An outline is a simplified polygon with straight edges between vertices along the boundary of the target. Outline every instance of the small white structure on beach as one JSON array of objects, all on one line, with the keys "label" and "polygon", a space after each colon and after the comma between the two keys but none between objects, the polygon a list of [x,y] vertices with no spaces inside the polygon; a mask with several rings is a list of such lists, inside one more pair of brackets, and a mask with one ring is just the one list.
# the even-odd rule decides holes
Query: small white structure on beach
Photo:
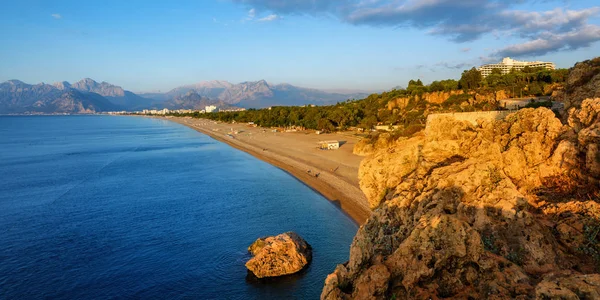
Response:
[{"label": "small white structure on beach", "polygon": [[325,150],[335,150],[339,149],[340,146],[339,141],[335,140],[331,140],[329,141],[320,141],[318,142],[319,146],[320,149]]}]

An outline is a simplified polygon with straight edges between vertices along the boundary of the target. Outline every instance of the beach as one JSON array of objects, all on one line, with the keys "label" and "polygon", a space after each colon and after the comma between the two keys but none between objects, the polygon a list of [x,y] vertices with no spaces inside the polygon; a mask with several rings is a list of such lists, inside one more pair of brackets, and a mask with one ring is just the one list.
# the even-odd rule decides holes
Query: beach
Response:
[{"label": "beach", "polygon": [[[275,131],[270,128],[256,127],[249,124],[239,124],[222,123],[204,119],[196,119],[187,117],[156,117],[182,124],[227,144],[286,171],[319,193],[340,208],[359,224],[363,224],[370,215],[370,211],[367,200],[359,187],[358,178],[358,170],[362,157],[353,154],[352,149],[359,138],[348,132],[321,134],[317,135],[314,130],[282,132],[282,130]],[[336,140],[340,142],[340,148],[336,150],[318,150],[318,142],[324,140]]]}]

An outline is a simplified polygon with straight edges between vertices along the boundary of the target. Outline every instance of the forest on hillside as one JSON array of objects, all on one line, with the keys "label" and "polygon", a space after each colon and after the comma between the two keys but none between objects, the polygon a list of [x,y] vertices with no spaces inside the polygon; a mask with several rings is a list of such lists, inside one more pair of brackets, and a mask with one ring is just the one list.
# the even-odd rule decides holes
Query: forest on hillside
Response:
[{"label": "forest on hillside", "polygon": [[[225,122],[252,122],[263,127],[283,127],[294,126],[327,131],[343,130],[353,127],[370,129],[379,124],[398,126],[400,135],[407,135],[419,130],[424,125],[428,114],[442,112],[484,111],[498,109],[496,101],[476,101],[476,95],[489,95],[501,90],[511,97],[519,97],[548,96],[554,89],[563,85],[568,75],[568,69],[549,70],[527,67],[519,71],[514,70],[507,74],[501,74],[499,69],[484,78],[476,68],[463,71],[460,81],[451,79],[438,81],[425,85],[419,80],[410,80],[406,88],[396,89],[378,94],[373,94],[364,99],[347,101],[327,106],[309,106],[273,107],[266,109],[252,109],[237,112],[193,113],[183,115]],[[445,93],[451,94],[442,103],[433,103],[426,101],[424,95],[431,93]],[[390,109],[387,104],[400,98],[408,99],[406,105],[400,108]]]}]

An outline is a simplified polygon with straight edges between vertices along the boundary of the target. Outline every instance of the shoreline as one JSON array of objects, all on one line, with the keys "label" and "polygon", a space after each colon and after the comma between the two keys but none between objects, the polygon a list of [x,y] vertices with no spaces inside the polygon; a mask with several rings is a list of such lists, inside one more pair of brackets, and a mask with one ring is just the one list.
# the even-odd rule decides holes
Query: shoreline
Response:
[{"label": "shoreline", "polygon": [[[191,119],[180,117],[151,117],[158,119],[171,121],[188,127],[239,150],[243,151],[286,172],[331,202],[345,213],[355,222],[360,226],[365,223],[371,212],[368,205],[366,198],[356,183],[349,182],[327,170],[321,168],[314,163],[294,157],[289,156],[271,149],[261,149],[250,143],[242,141],[237,138],[226,138],[223,132],[216,132],[202,126],[202,123],[198,124],[198,122],[214,122],[206,119]],[[319,173],[318,177],[313,176],[305,170],[310,170],[314,173]],[[196,120],[195,124],[189,120]]]}]

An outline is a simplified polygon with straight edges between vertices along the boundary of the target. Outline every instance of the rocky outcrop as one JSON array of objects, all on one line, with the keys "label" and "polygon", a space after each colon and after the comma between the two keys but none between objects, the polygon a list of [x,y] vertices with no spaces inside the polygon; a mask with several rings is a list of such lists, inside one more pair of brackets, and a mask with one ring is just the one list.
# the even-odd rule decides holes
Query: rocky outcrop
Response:
[{"label": "rocky outcrop", "polygon": [[[456,95],[460,95],[464,93],[462,90],[452,90],[454,91],[444,92],[446,91],[432,92],[425,93],[420,96],[415,96],[429,103],[438,104],[442,103],[452,96]],[[400,97],[394,100],[389,101],[387,106],[388,110],[399,109],[403,109],[407,107],[412,97]]]},{"label": "rocky outcrop", "polygon": [[[441,104],[447,100],[452,96],[461,95],[465,93],[461,90],[455,90],[447,92],[442,91],[438,92],[428,92],[416,97],[420,97],[420,99],[428,103],[433,104]],[[502,90],[497,91],[485,93],[472,93],[473,98],[470,104],[475,104],[487,102],[491,103],[495,103],[496,101],[509,98],[506,91]],[[388,102],[387,106],[388,110],[399,109],[403,109],[407,107],[410,102],[412,97],[400,97]]]},{"label": "rocky outcrop", "polygon": [[475,93],[474,96],[474,102],[471,104],[486,103],[493,103],[493,104],[497,103],[497,101],[510,98],[505,90],[499,90],[499,91],[484,93]]},{"label": "rocky outcrop", "polygon": [[401,143],[407,139],[404,137],[396,137],[391,134],[387,132],[383,132],[369,138],[364,138],[359,141],[355,145],[353,149],[353,154],[361,156],[365,156],[369,155],[373,153],[378,149],[389,148],[398,143]]},{"label": "rocky outcrop", "polygon": [[254,243],[249,246],[248,251],[254,256],[246,263],[246,267],[258,278],[273,277],[291,274],[295,273],[303,269],[312,260],[312,249],[310,245],[298,235],[293,232],[288,232],[275,236],[257,239]]},{"label": "rocky outcrop", "polygon": [[577,63],[574,67],[570,69],[566,84],[566,96],[561,94],[557,95],[556,99],[563,100],[563,97],[566,98],[565,104],[565,108],[569,109],[572,107],[578,108],[584,99],[600,97],[600,57],[598,57],[593,59]]},{"label": "rocky outcrop", "polygon": [[545,108],[525,109],[509,115],[504,120],[486,121],[478,125],[442,117],[428,125],[426,133],[383,148],[376,148],[362,163],[359,171],[360,185],[373,209],[373,214],[357,233],[351,246],[349,262],[337,267],[326,279],[321,299],[419,299],[432,298],[479,299],[534,298],[549,299],[556,297],[594,299],[600,292],[598,269],[600,265],[600,191],[599,187],[600,99],[584,100],[579,109],[571,109],[569,125],[563,125],[553,112]]},{"label": "rocky outcrop", "polygon": [[423,94],[422,98],[427,102],[429,103],[440,104],[447,100],[450,97],[454,95],[459,95],[463,93],[463,91],[457,90],[456,91],[442,92],[432,92]]}]

